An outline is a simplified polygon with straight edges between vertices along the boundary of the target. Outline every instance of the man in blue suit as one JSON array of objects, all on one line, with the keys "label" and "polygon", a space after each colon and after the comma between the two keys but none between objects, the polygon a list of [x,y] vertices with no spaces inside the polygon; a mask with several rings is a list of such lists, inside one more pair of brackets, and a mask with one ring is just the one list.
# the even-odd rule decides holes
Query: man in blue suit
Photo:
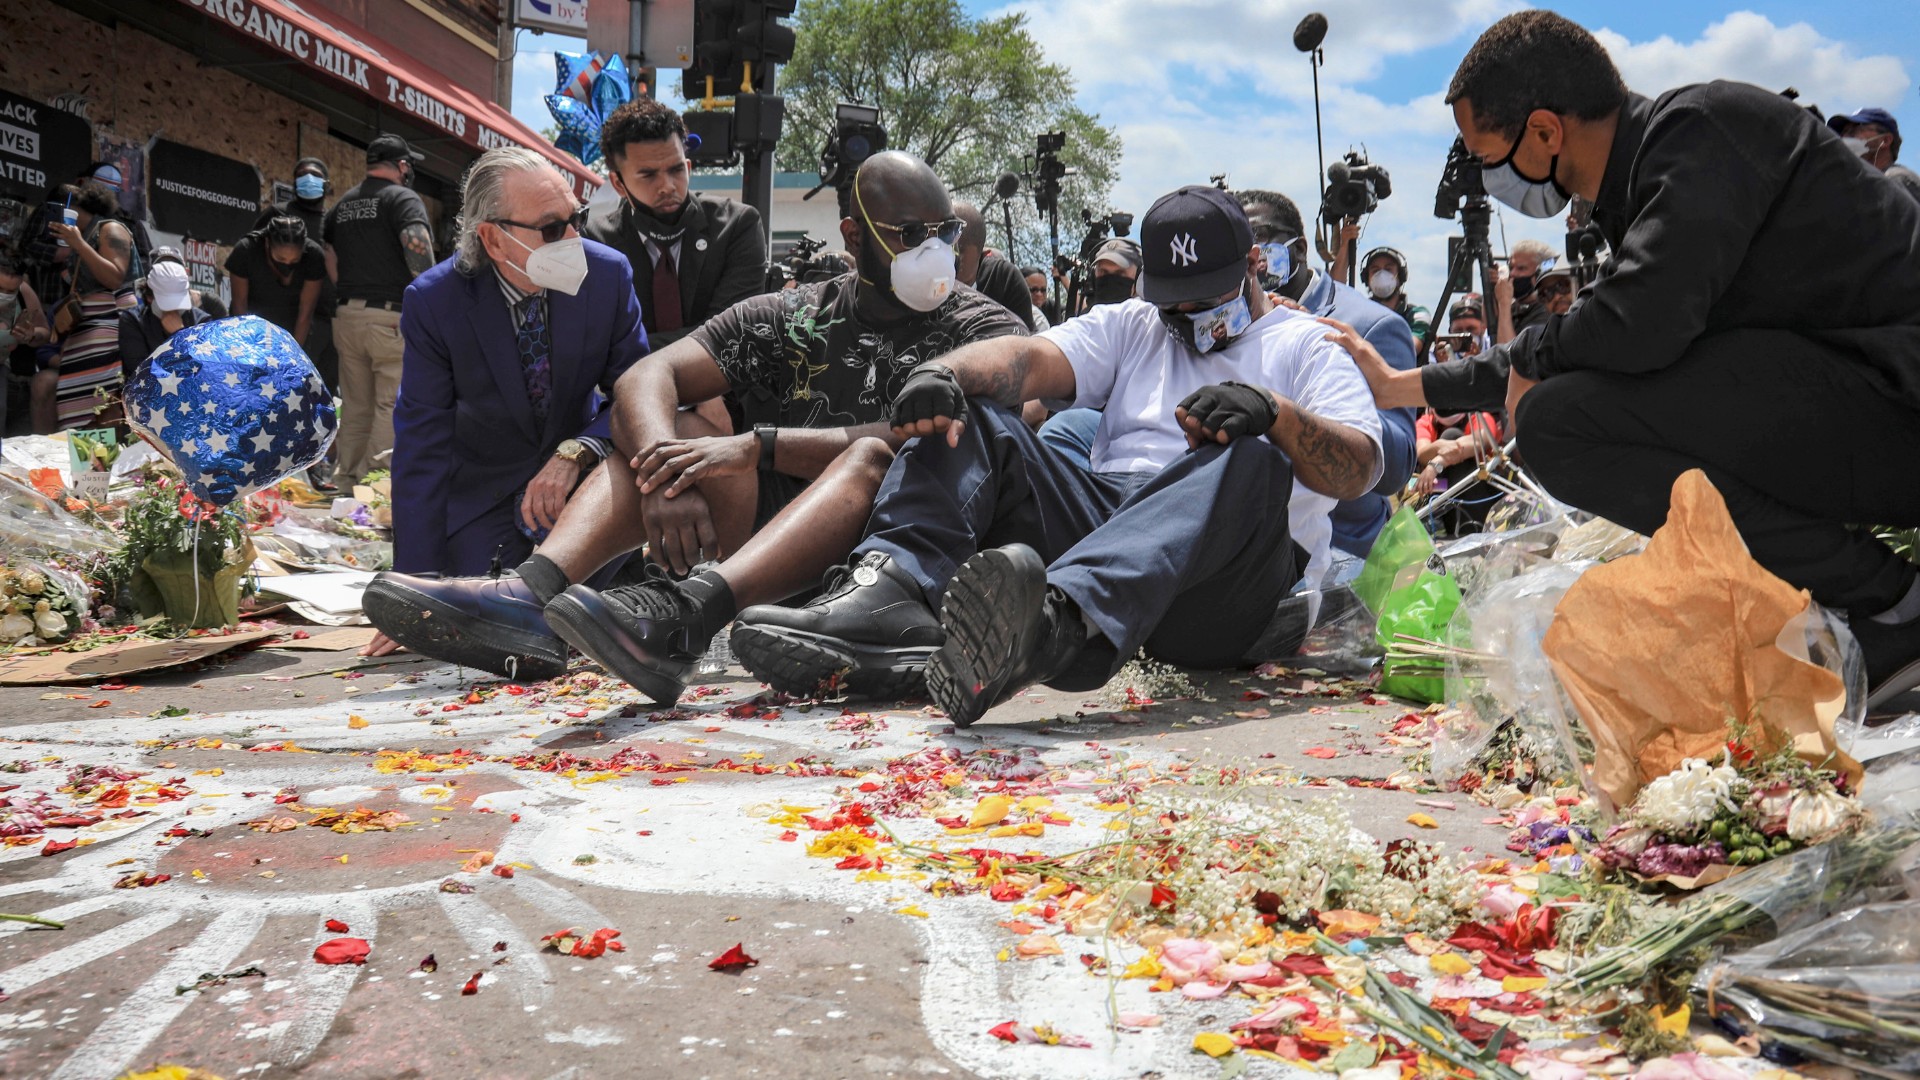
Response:
[{"label": "man in blue suit", "polygon": [[457,255],[422,274],[407,290],[402,323],[404,362],[395,422],[393,489],[396,571],[468,577],[524,560],[610,446],[610,396],[616,379],[649,349],[628,263],[617,251],[579,239],[576,228],[584,212],[561,175],[547,159],[523,148],[503,148],[483,154],[465,179]]},{"label": "man in blue suit", "polygon": [[[1340,321],[1371,343],[1391,367],[1412,371],[1416,363],[1412,334],[1406,320],[1358,290],[1309,267],[1303,219],[1295,203],[1281,193],[1245,189],[1236,193],[1268,262],[1261,281],[1267,290],[1294,302],[1313,315]],[[1379,411],[1385,467],[1376,487],[1361,496],[1340,502],[1332,513],[1333,545],[1336,550],[1364,559],[1392,512],[1391,497],[1404,489],[1416,466],[1415,409],[1382,407]]]}]

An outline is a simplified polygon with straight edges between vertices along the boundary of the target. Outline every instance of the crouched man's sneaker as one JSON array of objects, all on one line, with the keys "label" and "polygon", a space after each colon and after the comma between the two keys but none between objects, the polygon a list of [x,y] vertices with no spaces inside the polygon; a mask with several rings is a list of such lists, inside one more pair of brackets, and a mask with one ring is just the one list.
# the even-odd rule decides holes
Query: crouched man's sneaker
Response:
[{"label": "crouched man's sneaker", "polygon": [[735,658],[754,675],[778,691],[803,696],[823,695],[843,691],[852,696],[891,699],[924,693],[924,668],[945,636],[918,583],[886,554],[873,552],[850,565],[830,570],[823,594],[803,607],[758,605],[741,612],[730,641]]},{"label": "crouched man's sneaker", "polygon": [[548,605],[545,614],[558,635],[601,666],[663,706],[675,703],[685,688],[686,679],[709,644],[712,634],[702,628],[698,607],[683,586],[649,566],[650,576],[641,582],[600,591],[581,585],[571,586]]},{"label": "crouched man's sneaker", "polygon": [[541,681],[564,675],[567,665],[567,646],[549,627],[542,615],[543,604],[524,580],[511,573],[499,577],[427,578],[387,572],[377,575],[363,593],[363,611],[379,631],[417,654],[521,681]]},{"label": "crouched man's sneaker", "polygon": [[928,666],[927,681],[930,694],[956,725],[967,726],[1026,686],[1043,682],[1067,690],[1094,689],[1105,682],[1115,653],[1105,639],[1094,635],[1092,641],[1077,605],[1060,590],[1047,584],[1045,564],[1032,548],[1015,544],[978,553],[959,567],[945,594],[941,619],[947,640]]}]

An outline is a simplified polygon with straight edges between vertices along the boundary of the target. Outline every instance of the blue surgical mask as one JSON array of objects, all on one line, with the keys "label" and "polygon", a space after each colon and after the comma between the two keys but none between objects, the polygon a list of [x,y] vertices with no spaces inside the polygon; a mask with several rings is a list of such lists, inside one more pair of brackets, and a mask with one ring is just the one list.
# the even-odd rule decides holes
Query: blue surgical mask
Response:
[{"label": "blue surgical mask", "polygon": [[1556,217],[1564,211],[1572,197],[1559,183],[1556,177],[1558,154],[1552,158],[1546,178],[1537,181],[1520,173],[1514,165],[1513,158],[1526,134],[1524,125],[1506,155],[1498,165],[1487,165],[1482,172],[1483,183],[1489,195],[1526,216],[1543,219]]},{"label": "blue surgical mask", "polygon": [[294,187],[296,194],[300,199],[309,201],[320,199],[324,195],[326,183],[324,178],[316,174],[307,173],[296,177]]},{"label": "blue surgical mask", "polygon": [[1201,311],[1183,312],[1159,309],[1160,317],[1170,333],[1191,351],[1201,355],[1220,350],[1230,345],[1251,326],[1253,319],[1244,286],[1241,292],[1226,303]]}]

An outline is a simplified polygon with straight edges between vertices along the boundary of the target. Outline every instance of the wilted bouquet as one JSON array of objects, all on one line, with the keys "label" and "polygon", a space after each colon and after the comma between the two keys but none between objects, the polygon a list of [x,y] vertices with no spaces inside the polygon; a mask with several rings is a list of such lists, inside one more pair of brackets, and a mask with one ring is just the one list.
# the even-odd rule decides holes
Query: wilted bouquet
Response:
[{"label": "wilted bouquet", "polygon": [[23,646],[30,647],[64,642],[80,629],[83,612],[81,604],[50,568],[29,560],[17,559],[0,566],[0,649]]},{"label": "wilted bouquet", "polygon": [[1811,766],[1787,752],[1760,759],[1737,739],[1730,741],[1719,765],[1693,758],[1641,788],[1624,821],[1608,832],[1593,855],[1604,869],[1633,872],[1643,878],[1696,879],[1714,867],[1749,867],[1835,837],[1858,822],[1863,811],[1844,775]]}]

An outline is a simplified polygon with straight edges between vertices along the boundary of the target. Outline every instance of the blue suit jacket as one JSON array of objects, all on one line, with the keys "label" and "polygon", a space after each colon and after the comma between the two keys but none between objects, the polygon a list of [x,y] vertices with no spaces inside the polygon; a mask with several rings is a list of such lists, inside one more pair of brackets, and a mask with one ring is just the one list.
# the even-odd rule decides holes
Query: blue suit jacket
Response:
[{"label": "blue suit jacket", "polygon": [[[1390,497],[1404,488],[1413,471],[1416,451],[1415,424],[1416,412],[1413,408],[1379,409],[1385,465],[1382,477],[1372,492],[1338,504],[1331,515],[1334,548],[1364,558],[1391,514]],[[1376,348],[1389,366],[1401,370],[1413,370],[1416,361],[1411,328],[1405,319],[1358,290],[1317,271],[1313,280],[1300,299],[1301,305],[1312,313],[1345,322]]]},{"label": "blue suit jacket", "polygon": [[537,425],[527,396],[513,318],[492,269],[463,275],[450,258],[420,275],[406,291],[401,326],[404,343],[403,373],[394,418],[393,485],[395,569],[404,572],[479,573],[485,567],[448,566],[447,538],[482,516],[506,507],[547,462],[560,442],[583,435],[610,437],[610,396],[616,378],[649,351],[629,265],[617,251],[587,240],[588,274],[574,297],[549,290],[547,303],[551,342],[550,412],[543,427]]}]

